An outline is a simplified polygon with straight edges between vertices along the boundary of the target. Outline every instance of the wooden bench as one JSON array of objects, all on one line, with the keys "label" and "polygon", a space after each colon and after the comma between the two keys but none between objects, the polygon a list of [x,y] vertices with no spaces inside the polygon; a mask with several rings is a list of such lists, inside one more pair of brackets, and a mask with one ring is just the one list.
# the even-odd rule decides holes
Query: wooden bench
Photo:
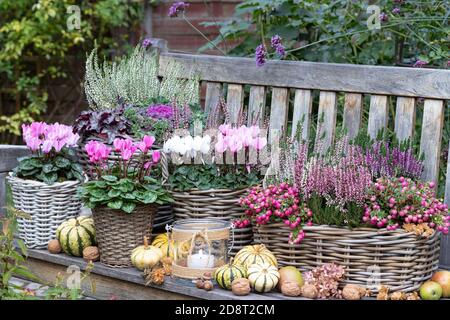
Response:
[{"label": "wooden bench", "polygon": [[[192,74],[198,74],[205,89],[205,112],[214,107],[222,96],[233,111],[234,121],[240,110],[246,110],[250,123],[255,114],[263,114],[266,109],[270,111],[270,129],[279,130],[285,134],[293,134],[299,121],[303,118],[303,138],[310,138],[311,128],[317,120],[313,117],[314,97],[318,95],[318,114],[324,114],[322,130],[325,134],[325,145],[331,145],[335,137],[337,117],[341,115],[350,137],[354,137],[364,124],[364,110],[368,110],[367,125],[368,133],[373,137],[392,120],[396,136],[401,140],[409,138],[416,134],[420,134],[420,150],[425,154],[423,179],[433,181],[438,178],[444,122],[444,109],[450,96],[450,70],[442,70],[389,67],[283,61],[268,61],[264,67],[257,67],[253,59],[169,53],[164,40],[158,40],[160,73],[163,78],[166,66],[173,61],[180,63]],[[97,297],[108,298],[108,294],[123,294],[123,298],[161,298],[236,299],[230,293],[219,289],[208,293],[201,290],[192,290],[184,283],[170,280],[160,289],[143,287],[143,279],[137,270],[114,270],[98,265],[94,270],[95,277],[99,279],[101,292]],[[53,256],[44,251],[30,250],[29,268],[50,281],[57,270],[62,271],[70,264],[83,265],[81,260],[63,255]],[[15,156],[25,153],[23,148],[16,146],[0,146],[0,178],[4,179],[5,174],[16,165]],[[450,269],[450,240],[444,236],[441,243],[441,268]],[[419,97],[424,99],[420,132],[415,133],[417,101]],[[450,205],[450,174],[446,176],[445,202]],[[263,297],[276,299],[285,298],[273,293]],[[0,198],[4,192],[3,181],[0,185]],[[259,299],[261,295],[250,295],[248,299]],[[445,171],[450,171],[450,161]],[[396,117],[388,118],[394,112]],[[259,121],[264,121],[263,117],[259,117]]]}]

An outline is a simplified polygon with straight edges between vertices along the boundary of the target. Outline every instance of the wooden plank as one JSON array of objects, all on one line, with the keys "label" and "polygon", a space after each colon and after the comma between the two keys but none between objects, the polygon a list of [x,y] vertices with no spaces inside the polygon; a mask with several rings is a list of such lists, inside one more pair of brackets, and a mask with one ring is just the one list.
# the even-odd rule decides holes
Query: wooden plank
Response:
[{"label": "wooden plank", "polygon": [[412,138],[414,132],[415,122],[415,98],[397,97],[397,103],[395,121],[395,130],[396,136],[400,142]]},{"label": "wooden plank", "polygon": [[[270,116],[270,120],[269,129],[270,129],[269,136],[269,140],[272,144],[274,139],[278,136],[282,136],[286,130],[287,122],[288,109],[289,97],[289,90],[286,88],[282,88],[274,87],[272,90],[272,95]],[[280,135],[274,134],[273,130],[278,130]]]},{"label": "wooden plank", "polygon": [[212,110],[214,110],[218,104],[220,100],[220,98],[223,96],[222,85],[223,84],[219,83],[207,82],[206,85],[205,106],[205,113],[208,114]]},{"label": "wooden plank", "polygon": [[444,104],[442,100],[437,100],[425,99],[424,105],[421,140],[420,143],[420,151],[424,156],[424,171],[422,177],[425,181],[433,181],[437,183],[441,146],[444,115]]},{"label": "wooden plank", "polygon": [[296,135],[297,128],[300,123],[299,122],[303,120],[301,124],[303,126],[302,133],[302,139],[306,140],[309,138],[309,134],[311,118],[312,102],[311,91],[307,90],[295,89],[294,106],[292,124],[292,131],[291,136],[294,138]]},{"label": "wooden plank", "polygon": [[231,123],[236,124],[238,120],[239,116],[239,115],[242,111],[243,107],[244,94],[242,85],[234,84],[230,84],[228,85],[227,96],[227,104],[229,112],[230,110]]},{"label": "wooden plank", "polygon": [[411,97],[420,97],[440,99],[450,99],[450,70],[423,68],[413,68],[319,63],[299,61],[282,61],[270,60],[262,67],[257,67],[253,58],[243,58],[173,53],[162,53],[160,57],[161,73],[168,62],[174,60],[178,62],[188,70],[192,68],[193,72],[197,72],[202,80],[217,82],[222,82],[305,89],[318,89],[324,91],[337,91]]},{"label": "wooden plank", "polygon": [[251,86],[250,91],[249,97],[248,118],[248,124],[250,125],[255,124],[262,125],[264,121],[265,106],[266,96],[265,87],[261,86]]},{"label": "wooden plank", "polygon": [[[319,128],[316,137],[316,148],[318,144],[321,146],[319,152],[326,152],[329,147],[333,144],[335,136],[336,122],[337,110],[336,93],[334,92],[321,91],[319,99],[318,122],[317,127]],[[322,118],[323,122],[320,122]]]},{"label": "wooden plank", "polygon": [[357,135],[359,131],[361,126],[362,116],[362,94],[346,93],[345,95],[344,108],[343,121],[343,125],[347,130],[347,134],[350,139],[352,139]]},{"label": "wooden plank", "polygon": [[[215,287],[213,291],[198,290],[193,283],[188,280],[166,277],[164,284],[160,286],[154,285],[144,286],[144,280],[141,271],[134,268],[112,268],[105,266],[100,263],[95,263],[92,274],[107,277],[104,285],[108,287],[109,292],[116,292],[120,295],[120,287],[117,287],[118,283],[123,287],[123,282],[137,285],[128,290],[126,298],[139,299],[138,297],[142,295],[149,297],[150,296],[156,299],[176,299],[188,296],[190,298],[213,300],[254,300],[277,299],[258,294],[252,293],[247,296],[241,297],[233,295],[230,291],[225,290]],[[64,254],[51,254],[46,250],[39,250],[31,249],[29,252],[29,264],[37,264],[34,268],[34,273],[38,275],[52,273],[46,269],[42,269],[41,261],[54,266],[59,266],[63,267],[63,274],[68,266],[78,266],[81,270],[85,270],[87,263],[81,258],[74,257]],[[54,271],[54,276],[58,273]]]},{"label": "wooden plank", "polygon": [[386,127],[388,122],[388,96],[372,95],[370,100],[370,104],[368,126],[368,132],[371,138],[375,138],[380,130]]}]

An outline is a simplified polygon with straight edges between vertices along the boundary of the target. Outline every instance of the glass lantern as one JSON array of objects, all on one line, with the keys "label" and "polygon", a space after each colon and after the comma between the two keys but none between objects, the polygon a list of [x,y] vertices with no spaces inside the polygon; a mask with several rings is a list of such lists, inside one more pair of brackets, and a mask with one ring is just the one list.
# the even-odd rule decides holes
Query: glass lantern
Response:
[{"label": "glass lantern", "polygon": [[195,279],[200,277],[207,272],[213,273],[217,267],[220,267],[228,262],[228,243],[231,225],[230,222],[220,220],[206,219],[187,219],[174,222],[172,230],[172,234],[174,258],[172,268],[172,272],[174,276],[187,279]]}]

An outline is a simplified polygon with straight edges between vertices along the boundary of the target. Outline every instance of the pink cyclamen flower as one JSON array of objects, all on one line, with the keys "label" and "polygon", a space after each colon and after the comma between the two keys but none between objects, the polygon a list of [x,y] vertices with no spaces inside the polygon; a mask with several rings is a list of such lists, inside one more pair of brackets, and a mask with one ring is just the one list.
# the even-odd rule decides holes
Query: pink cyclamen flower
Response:
[{"label": "pink cyclamen flower", "polygon": [[220,132],[217,138],[217,143],[215,144],[215,148],[216,152],[221,153],[225,152],[226,148],[227,150],[227,145],[225,140],[222,135]]},{"label": "pink cyclamen flower", "polygon": [[263,149],[267,144],[267,138],[265,137],[259,137],[253,140],[253,147],[258,151]]},{"label": "pink cyclamen flower", "polygon": [[102,143],[99,142],[94,140],[91,140],[86,144],[85,149],[89,157],[89,161],[92,163],[101,163],[107,159],[112,149],[108,147]]},{"label": "pink cyclamen flower", "polygon": [[161,155],[161,154],[159,150],[154,150],[152,154],[152,157],[153,163],[158,163],[160,161]]},{"label": "pink cyclamen flower", "polygon": [[114,149],[116,152],[120,152],[122,149],[123,144],[124,140],[124,139],[123,139],[118,138],[114,139],[113,143]]},{"label": "pink cyclamen flower", "polygon": [[150,148],[152,147],[155,140],[155,137],[146,135],[142,138],[144,139],[138,144],[138,148],[144,153],[147,153]]}]

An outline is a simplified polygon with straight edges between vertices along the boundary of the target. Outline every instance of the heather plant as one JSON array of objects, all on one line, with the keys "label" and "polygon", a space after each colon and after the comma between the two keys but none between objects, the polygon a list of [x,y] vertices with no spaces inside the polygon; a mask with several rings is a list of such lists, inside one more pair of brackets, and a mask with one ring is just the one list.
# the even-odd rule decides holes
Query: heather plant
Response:
[{"label": "heather plant", "polygon": [[29,156],[19,158],[19,164],[13,171],[14,176],[21,178],[39,181],[49,184],[71,180],[83,180],[83,171],[81,166],[74,160],[74,151],[70,148],[76,146],[80,135],[72,133],[72,127],[59,124],[60,123],[51,124],[47,124],[43,122],[34,122],[29,125],[22,125],[23,138],[28,148],[33,153]]},{"label": "heather plant", "polygon": [[429,228],[437,230],[447,235],[450,225],[450,216],[448,216],[448,206],[435,197],[435,182],[426,183],[422,182],[417,182],[411,179],[402,177],[396,178],[388,178],[384,177],[376,180],[371,186],[368,193],[368,197],[365,203],[363,221],[368,224],[380,228],[386,228],[389,230],[394,230],[409,224],[419,225],[423,224]]}]

